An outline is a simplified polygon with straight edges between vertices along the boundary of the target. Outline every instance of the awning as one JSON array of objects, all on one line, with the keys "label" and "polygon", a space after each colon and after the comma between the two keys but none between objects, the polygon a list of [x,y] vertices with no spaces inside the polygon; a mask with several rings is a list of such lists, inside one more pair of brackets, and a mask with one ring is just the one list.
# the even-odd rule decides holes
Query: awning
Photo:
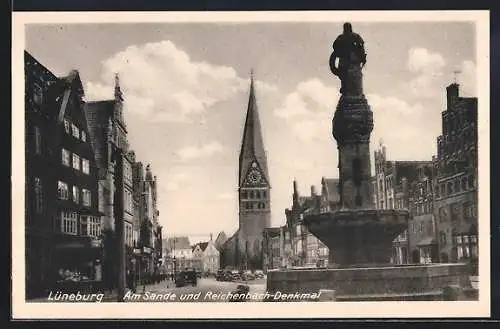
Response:
[{"label": "awning", "polygon": [[426,246],[431,245],[436,243],[435,239],[432,237],[427,237],[425,238],[424,238],[417,243],[417,246]]}]

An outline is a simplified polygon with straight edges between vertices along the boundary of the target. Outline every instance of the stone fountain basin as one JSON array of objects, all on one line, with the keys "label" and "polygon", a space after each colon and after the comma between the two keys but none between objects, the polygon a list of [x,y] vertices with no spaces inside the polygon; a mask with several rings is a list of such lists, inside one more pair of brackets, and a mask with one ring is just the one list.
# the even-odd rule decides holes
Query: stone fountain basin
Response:
[{"label": "stone fountain basin", "polygon": [[467,270],[467,264],[453,263],[451,264],[442,264],[383,266],[359,268],[334,268],[292,269],[269,270],[267,278],[267,291],[272,295],[278,292],[282,295],[299,293],[306,294],[317,293],[323,290],[333,290],[336,301],[374,301],[443,300],[443,291],[448,287],[458,287],[463,290],[471,289],[471,285]]},{"label": "stone fountain basin", "polygon": [[392,252],[392,241],[407,228],[409,212],[405,210],[341,209],[336,211],[306,216],[304,222],[310,232],[314,235],[328,247],[330,252],[329,263],[331,267],[357,267],[362,266],[367,267],[390,263]]}]

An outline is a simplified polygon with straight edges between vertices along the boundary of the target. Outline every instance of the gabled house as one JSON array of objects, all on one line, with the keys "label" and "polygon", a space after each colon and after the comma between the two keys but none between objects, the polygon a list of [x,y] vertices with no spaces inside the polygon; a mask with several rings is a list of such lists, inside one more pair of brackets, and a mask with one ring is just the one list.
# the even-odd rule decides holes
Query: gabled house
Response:
[{"label": "gabled house", "polygon": [[46,293],[58,281],[68,276],[77,277],[82,280],[91,279],[100,280],[102,275],[101,270],[101,213],[98,206],[98,173],[83,101],[84,92],[78,71],[74,70],[64,77],[56,77],[28,53],[25,53],[26,99],[26,185],[26,202],[27,298]]},{"label": "gabled house", "polygon": [[206,274],[215,274],[220,267],[220,256],[219,251],[216,247],[211,234],[210,236],[210,240],[206,242],[201,242],[196,244],[193,248],[193,257],[195,260],[199,260],[199,265],[200,271]]}]

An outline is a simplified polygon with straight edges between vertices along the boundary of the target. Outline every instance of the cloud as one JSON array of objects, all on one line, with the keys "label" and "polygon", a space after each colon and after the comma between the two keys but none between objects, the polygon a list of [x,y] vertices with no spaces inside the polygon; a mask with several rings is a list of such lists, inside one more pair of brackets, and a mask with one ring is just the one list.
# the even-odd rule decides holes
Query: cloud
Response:
[{"label": "cloud", "polygon": [[[393,160],[413,160],[426,159],[430,160],[435,153],[436,143],[436,138],[439,133],[440,125],[440,108],[426,107],[419,103],[411,104],[403,100],[396,97],[383,97],[375,94],[367,95],[368,100],[373,112],[374,118],[374,129],[371,136],[372,151],[377,146],[381,139],[387,147],[388,152],[397,156]],[[414,143],[418,140],[418,144]]]},{"label": "cloud", "polygon": [[331,120],[338,98],[338,91],[335,87],[327,86],[320,79],[314,78],[297,84],[295,90],[285,96],[280,106],[274,110],[274,114],[279,117],[284,119],[289,124],[295,138],[305,142],[324,140],[331,137]]},{"label": "cloud", "polygon": [[182,161],[187,161],[195,159],[206,158],[211,156],[217,153],[220,153],[224,151],[224,147],[220,143],[216,141],[211,142],[206,144],[198,147],[194,146],[185,147],[177,151],[176,154]]},{"label": "cloud", "polygon": [[185,172],[171,173],[171,172],[161,176],[164,177],[164,182],[159,186],[165,186],[165,190],[168,192],[171,192],[179,190],[182,186],[188,184],[191,180],[191,176]]},{"label": "cloud", "polygon": [[436,92],[439,88],[439,83],[443,73],[443,69],[446,63],[442,55],[436,52],[432,52],[425,48],[410,48],[408,55],[408,59],[407,66],[410,71],[416,74],[416,76],[408,82],[407,87],[414,95],[425,98],[436,97]]},{"label": "cloud", "polygon": [[[125,105],[127,112],[139,115],[151,122],[186,122],[204,113],[214,104],[227,100],[236,93],[246,91],[248,87],[248,79],[240,78],[232,67],[216,65],[201,61],[193,61],[187,53],[176,46],[173,42],[168,40],[159,42],[140,45],[132,45],[103,61],[102,66],[101,81],[87,82],[86,87],[86,100],[111,99],[114,88],[114,73],[119,73],[121,87],[126,100]],[[277,87],[257,80],[256,84],[262,92],[274,91]]]},{"label": "cloud", "polygon": [[409,50],[408,63],[408,68],[413,72],[427,72],[438,69],[442,69],[445,65],[445,61],[442,55],[438,53],[434,53],[425,48],[420,48],[412,48]]}]

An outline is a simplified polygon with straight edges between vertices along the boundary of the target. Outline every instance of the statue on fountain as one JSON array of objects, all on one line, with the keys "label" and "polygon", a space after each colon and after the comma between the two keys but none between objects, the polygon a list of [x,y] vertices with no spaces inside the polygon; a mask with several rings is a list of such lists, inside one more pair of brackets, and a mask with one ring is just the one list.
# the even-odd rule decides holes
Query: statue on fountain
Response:
[{"label": "statue on fountain", "polygon": [[[341,81],[341,86],[340,93],[343,95],[348,95],[353,96],[362,95],[363,91],[362,84],[362,75],[361,71],[366,63],[366,54],[364,46],[364,41],[359,34],[353,32],[351,23],[346,22],[343,26],[343,33],[337,37],[333,44],[333,50],[329,62],[331,71],[334,75],[338,76]],[[339,59],[337,64],[337,58]]]}]

